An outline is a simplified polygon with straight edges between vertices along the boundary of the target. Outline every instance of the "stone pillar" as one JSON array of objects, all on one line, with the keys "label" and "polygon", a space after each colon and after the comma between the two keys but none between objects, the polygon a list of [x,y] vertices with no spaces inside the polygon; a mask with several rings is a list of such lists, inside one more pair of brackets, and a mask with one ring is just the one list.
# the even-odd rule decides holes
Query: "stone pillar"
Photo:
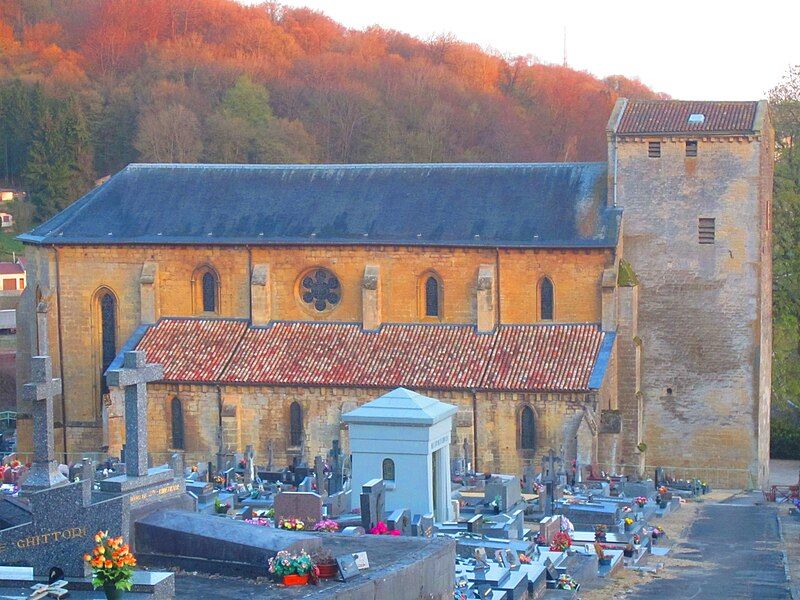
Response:
[{"label": "stone pillar", "polygon": [[380,268],[376,265],[367,265],[364,272],[364,276],[362,284],[362,326],[364,330],[373,331],[379,329],[382,321],[381,308],[381,299]]},{"label": "stone pillar", "polygon": [[48,354],[49,350],[48,321],[48,317],[49,305],[47,301],[43,299],[36,307],[36,324],[37,322],[36,334],[37,338],[36,343],[37,347],[32,350],[42,356]]},{"label": "stone pillar", "polygon": [[252,269],[250,285],[251,299],[251,312],[250,317],[252,325],[261,326],[268,324],[271,319],[271,303],[269,279],[269,264],[255,264]]},{"label": "stone pillar", "polygon": [[496,287],[495,283],[496,279],[495,269],[493,265],[481,265],[479,269],[477,283],[477,328],[478,332],[483,333],[494,331],[497,325]]},{"label": "stone pillar", "polygon": [[641,387],[641,364],[643,348],[638,329],[638,286],[619,287],[619,315],[618,334],[616,339],[618,362],[618,405],[621,423],[621,459],[623,463],[642,471],[646,457],[636,448],[640,443],[648,441],[643,439],[643,397]]},{"label": "stone pillar", "polygon": [[154,323],[158,320],[159,316],[157,285],[158,266],[156,262],[148,261],[143,264],[139,280],[140,290],[140,323],[145,324],[150,324]]},{"label": "stone pillar", "polygon": [[437,521],[442,522],[451,520],[452,516],[452,508],[450,503],[451,497],[450,466],[450,454],[449,445],[445,445],[435,452],[432,458],[436,461],[436,478],[437,476],[436,488],[437,492],[435,517]]},{"label": "stone pillar", "polygon": [[602,313],[602,329],[605,331],[615,331],[617,323],[617,269],[613,267],[609,267],[604,270],[602,277],[601,287]]}]

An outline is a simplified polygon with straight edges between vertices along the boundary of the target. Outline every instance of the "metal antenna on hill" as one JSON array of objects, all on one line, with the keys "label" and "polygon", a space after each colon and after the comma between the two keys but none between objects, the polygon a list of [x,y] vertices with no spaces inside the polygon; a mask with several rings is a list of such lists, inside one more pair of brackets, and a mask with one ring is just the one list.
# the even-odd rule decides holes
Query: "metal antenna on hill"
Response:
[{"label": "metal antenna on hill", "polygon": [[567,55],[567,33],[566,26],[564,26],[563,31],[563,66],[566,67],[568,66]]}]

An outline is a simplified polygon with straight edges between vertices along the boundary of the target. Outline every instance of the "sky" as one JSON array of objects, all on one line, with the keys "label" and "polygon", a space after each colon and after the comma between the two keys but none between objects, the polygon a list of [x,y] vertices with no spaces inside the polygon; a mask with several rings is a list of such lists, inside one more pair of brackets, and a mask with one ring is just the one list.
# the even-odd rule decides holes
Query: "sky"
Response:
[{"label": "sky", "polygon": [[[800,18],[800,0],[767,0],[744,2],[740,0],[635,0],[526,0],[401,0],[279,0],[283,5],[308,7],[322,12],[347,27],[361,29],[375,25],[404,32],[425,40],[441,34],[453,34],[456,38],[508,56],[531,55],[542,63],[563,63],[565,29],[568,66],[602,77],[616,73],[638,79],[653,89],[679,99],[738,100],[760,99],[779,82],[792,64],[800,64],[800,41],[794,29]],[[254,5],[261,0],[240,0]]]}]

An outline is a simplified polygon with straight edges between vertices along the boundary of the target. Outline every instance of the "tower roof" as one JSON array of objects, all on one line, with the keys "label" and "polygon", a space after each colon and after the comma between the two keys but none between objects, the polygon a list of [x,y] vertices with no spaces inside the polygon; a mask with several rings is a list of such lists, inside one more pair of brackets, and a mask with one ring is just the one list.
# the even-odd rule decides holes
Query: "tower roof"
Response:
[{"label": "tower roof", "polygon": [[612,114],[608,127],[609,131],[621,135],[659,135],[682,134],[737,135],[755,135],[760,131],[766,107],[766,101],[692,101],[670,100],[632,100],[620,99]]},{"label": "tower roof", "polygon": [[362,406],[342,415],[342,420],[346,423],[403,425],[420,426],[431,426],[457,413],[457,407],[401,387],[393,390]]}]

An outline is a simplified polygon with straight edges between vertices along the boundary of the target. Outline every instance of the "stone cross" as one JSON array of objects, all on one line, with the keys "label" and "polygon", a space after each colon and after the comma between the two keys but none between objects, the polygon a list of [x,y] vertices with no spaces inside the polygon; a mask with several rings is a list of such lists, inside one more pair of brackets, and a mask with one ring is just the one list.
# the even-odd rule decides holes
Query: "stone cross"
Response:
[{"label": "stone cross", "polygon": [[548,516],[552,514],[553,507],[555,496],[555,488],[559,481],[559,474],[557,469],[563,466],[562,458],[556,454],[554,450],[550,449],[547,455],[542,458],[542,475],[541,482],[545,485],[546,491],[544,513]]},{"label": "stone cross", "polygon": [[36,356],[31,358],[31,381],[23,386],[22,399],[33,404],[33,433],[34,459],[31,467],[22,485],[23,490],[34,491],[67,484],[68,480],[59,470],[55,461],[53,397],[62,393],[62,379],[52,377],[52,364],[50,356]]},{"label": "stone cross", "polygon": [[135,477],[146,476],[148,472],[147,447],[148,443],[147,426],[148,418],[147,383],[163,379],[164,370],[162,365],[153,363],[147,364],[145,351],[129,351],[124,354],[122,369],[109,370],[106,375],[108,385],[124,388],[125,410],[126,444],[125,461],[127,475]]}]

